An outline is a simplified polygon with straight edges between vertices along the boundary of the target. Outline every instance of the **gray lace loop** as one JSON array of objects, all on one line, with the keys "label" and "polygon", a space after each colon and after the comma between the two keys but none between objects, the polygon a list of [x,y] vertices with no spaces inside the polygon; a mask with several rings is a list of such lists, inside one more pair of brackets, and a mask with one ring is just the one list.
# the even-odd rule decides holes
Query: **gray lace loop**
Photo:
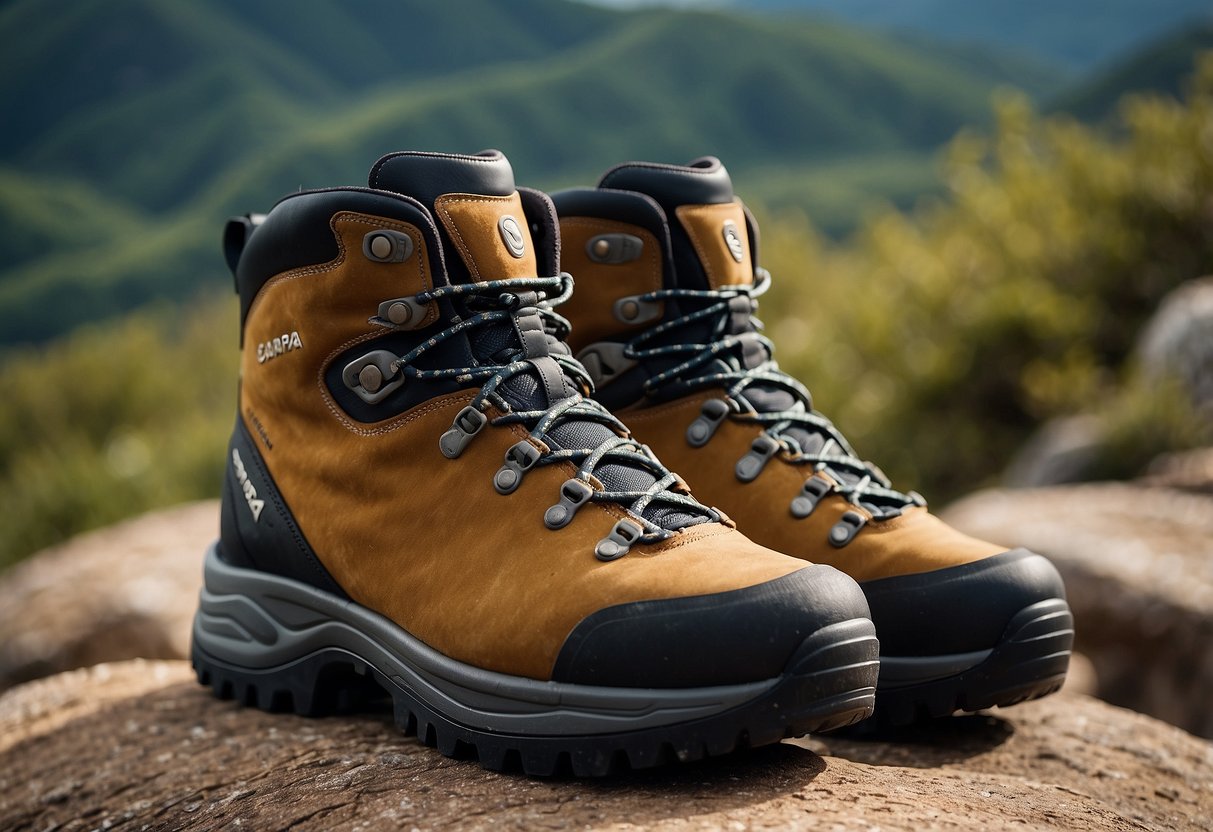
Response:
[{"label": "gray lace loop", "polygon": [[[518,488],[527,472],[541,466],[567,461],[578,466],[576,476],[561,487],[562,501],[552,508],[578,498],[575,506],[570,503],[563,514],[548,509],[548,528],[561,529],[572,517],[572,511],[589,501],[621,505],[630,514],[626,521],[637,534],[620,532],[620,523],[598,547],[619,558],[630,546],[666,540],[675,533],[642,516],[648,506],[659,503],[717,522],[720,514],[686,494],[670,489],[681,481],[662,465],[649,448],[635,441],[621,422],[597,402],[575,391],[541,409],[517,410],[498,392],[511,377],[534,371],[520,343],[492,356],[495,363],[424,370],[415,363],[443,342],[462,333],[541,311],[536,303],[561,303],[571,295],[572,280],[566,273],[555,277],[539,277],[442,286],[417,294],[411,299],[422,306],[444,298],[465,297],[468,307],[479,310],[462,320],[458,319],[394,361],[405,378],[421,380],[454,380],[461,384],[481,383],[480,389],[439,440],[440,448],[446,457],[456,459],[486,424],[497,426],[519,424],[528,428],[529,437],[511,446],[493,479],[497,492],[508,495]],[[615,435],[596,447],[552,448],[544,438],[552,428],[566,421],[590,421],[606,425]],[[601,482],[593,474],[603,464],[617,464],[645,470],[655,479],[651,486],[641,490],[609,490],[593,487]],[[574,385],[590,391],[593,385],[585,369],[560,346],[561,339],[549,331],[546,336],[555,348],[548,351]],[[490,404],[502,414],[490,419],[484,414]],[[574,480],[585,488],[569,487]]]},{"label": "gray lace loop", "polygon": [[[679,308],[689,310],[643,331],[624,343],[623,357],[639,363],[670,365],[644,381],[646,395],[668,399],[711,388],[723,388],[728,409],[702,413],[687,430],[692,445],[707,445],[719,420],[726,417],[763,426],[763,432],[748,453],[736,463],[737,475],[744,482],[758,477],[769,459],[782,450],[784,460],[830,475],[833,490],[877,520],[899,516],[906,507],[926,505],[920,494],[896,490],[878,467],[860,458],[832,421],[813,409],[811,395],[804,385],[780,369],[774,358],[774,344],[762,334],[762,322],[752,316],[757,309],[757,299],[770,288],[770,273],[759,267],[754,285],[733,285],[714,290],[664,289],[636,296],[641,301],[677,300]],[[790,392],[794,405],[778,411],[760,411],[743,394],[752,385]],[[790,496],[793,516],[806,517],[822,496],[812,492]],[[796,429],[822,437],[817,450],[805,449],[789,429]],[[561,332],[568,323],[548,307],[544,316],[554,331]],[[707,330],[703,340],[685,340],[694,324]],[[756,346],[765,353],[756,364],[752,358]],[[543,306],[556,305],[556,298]]]}]

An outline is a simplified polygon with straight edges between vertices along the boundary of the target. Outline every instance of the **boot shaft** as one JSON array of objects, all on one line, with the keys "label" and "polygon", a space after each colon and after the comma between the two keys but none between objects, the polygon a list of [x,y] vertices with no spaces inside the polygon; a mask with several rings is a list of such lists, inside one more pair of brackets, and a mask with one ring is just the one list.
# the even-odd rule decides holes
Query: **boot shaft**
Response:
[{"label": "boot shaft", "polygon": [[[648,383],[655,376],[679,364],[682,352],[653,350],[707,340],[720,335],[756,332],[749,319],[752,306],[748,298],[765,272],[758,265],[758,229],[751,213],[734,194],[728,173],[716,158],[706,157],[684,166],[630,163],[614,167],[603,176],[597,188],[568,190],[554,195],[560,217],[565,265],[576,279],[576,291],[563,312],[575,323],[568,341],[594,379],[599,399],[614,409],[660,401],[667,393]],[[702,310],[719,298],[710,294],[736,295],[728,328],[718,331],[716,318],[686,321],[687,314]],[[748,360],[764,360],[768,355],[755,343],[748,345]]]}]

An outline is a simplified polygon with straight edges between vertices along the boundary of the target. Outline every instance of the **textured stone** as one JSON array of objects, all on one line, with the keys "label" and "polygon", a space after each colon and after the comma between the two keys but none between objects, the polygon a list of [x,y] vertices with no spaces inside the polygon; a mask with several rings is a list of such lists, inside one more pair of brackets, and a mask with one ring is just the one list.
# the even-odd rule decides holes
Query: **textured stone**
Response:
[{"label": "textured stone", "polygon": [[962,717],[885,741],[820,736],[699,764],[666,768],[599,781],[543,780],[486,772],[472,762],[450,760],[395,731],[388,714],[311,719],[262,712],[215,699],[191,680],[184,662],[130,662],[47,678],[9,691],[0,703],[0,829],[286,829],[383,828],[561,829],[567,828],[748,829],[804,827],[820,829],[1208,829],[1213,822],[1213,746],[1169,725],[1067,692],[986,716]]},{"label": "textured stone", "polygon": [[1163,454],[1152,461],[1141,481],[1143,484],[1213,494],[1213,448],[1202,448],[1193,450]]},{"label": "textured stone", "polygon": [[1213,412],[1213,276],[1188,281],[1167,295],[1141,334],[1137,347],[1137,356],[1142,369],[1150,379],[1157,381],[1168,378],[1178,380],[1194,405]]},{"label": "textured stone", "polygon": [[20,682],[79,667],[128,658],[180,658],[187,655],[190,625],[200,585],[203,550],[218,534],[218,501],[205,501],[148,514],[99,531],[85,534],[31,557],[0,575],[0,691]]},{"label": "textured stone", "polygon": [[1089,472],[1099,459],[1104,443],[1099,418],[1088,414],[1055,418],[1039,427],[1011,460],[1003,477],[1004,484],[1013,488],[1053,485],[1082,481],[1089,478]]},{"label": "textured stone", "polygon": [[1025,490],[993,490],[971,496],[950,507],[943,516],[963,531],[1010,546],[1024,546],[1048,555],[1063,573],[1076,622],[1076,647],[1092,661],[1101,698],[1162,718],[1202,736],[1213,736],[1213,496],[1137,483],[1106,483]]}]

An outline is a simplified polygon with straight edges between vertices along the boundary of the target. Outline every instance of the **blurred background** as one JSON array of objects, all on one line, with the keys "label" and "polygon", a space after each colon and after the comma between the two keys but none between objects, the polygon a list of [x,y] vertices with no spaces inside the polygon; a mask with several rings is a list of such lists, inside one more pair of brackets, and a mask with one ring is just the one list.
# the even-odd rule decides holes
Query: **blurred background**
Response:
[{"label": "blurred background", "polygon": [[[1210,285],[1196,280],[1213,271],[1213,57],[1213,11],[1206,0],[740,0],[670,5],[560,0],[363,0],[357,3],[283,0],[9,0],[0,4],[0,387],[0,568],[77,533],[161,506],[217,495],[235,398],[237,309],[219,247],[222,224],[230,214],[267,210],[280,195],[301,188],[364,183],[369,164],[390,150],[505,151],[520,182],[547,189],[593,182],[606,167],[626,159],[683,162],[706,153],[720,156],[763,225],[762,258],[776,282],[761,311],[784,365],[808,383],[818,405],[903,488],[921,490],[938,506],[982,486],[1136,477],[1163,454],[1213,444]],[[1190,299],[1172,304],[1173,323],[1146,326],[1167,295],[1183,285]]]}]

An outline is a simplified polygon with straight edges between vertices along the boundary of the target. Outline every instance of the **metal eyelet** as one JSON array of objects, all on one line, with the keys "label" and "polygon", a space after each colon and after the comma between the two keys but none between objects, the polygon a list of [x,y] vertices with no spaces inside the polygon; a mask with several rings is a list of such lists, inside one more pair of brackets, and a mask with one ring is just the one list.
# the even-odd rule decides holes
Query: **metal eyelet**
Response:
[{"label": "metal eyelet", "polygon": [[713,398],[703,402],[699,416],[687,427],[686,434],[687,442],[693,447],[701,447],[707,444],[730,411],[726,400]]},{"label": "metal eyelet", "polygon": [[643,529],[636,523],[629,519],[621,519],[616,523],[608,536],[599,541],[595,548],[595,556],[600,560],[606,562],[615,560],[627,554],[631,547],[643,534]]},{"label": "metal eyelet", "polygon": [[500,494],[507,495],[516,490],[522,481],[523,475],[537,463],[541,455],[540,451],[527,440],[522,440],[508,448],[505,457],[505,461],[495,474],[493,480],[494,487]]},{"label": "metal eyelet", "polygon": [[867,518],[855,511],[847,511],[839,519],[830,530],[828,537],[830,544],[837,548],[842,548],[851,542],[867,522]]},{"label": "metal eyelet", "polygon": [[780,443],[769,435],[764,433],[754,439],[748,452],[736,463],[735,474],[738,480],[747,483],[753,481],[760,474],[767,463],[779,449]]},{"label": "metal eyelet", "polygon": [[802,487],[801,493],[792,500],[790,507],[791,513],[796,519],[804,519],[812,513],[821,499],[834,490],[834,486],[821,477],[813,476],[806,480]]},{"label": "metal eyelet", "polygon": [[397,354],[382,350],[376,350],[349,363],[342,371],[342,379],[345,385],[367,403],[374,404],[379,402],[405,383],[405,375],[400,371]]},{"label": "metal eyelet", "polygon": [[464,407],[456,416],[450,429],[442,434],[439,441],[440,450],[447,459],[454,459],[459,457],[475,435],[484,427],[488,419],[481,411],[469,405]]},{"label": "metal eyelet", "polygon": [[643,251],[643,242],[640,238],[633,235],[618,233],[596,235],[586,243],[586,253],[591,261],[604,264],[620,264],[630,262],[639,258]]},{"label": "metal eyelet", "polygon": [[372,322],[398,329],[409,330],[421,328],[429,310],[427,306],[419,303],[412,297],[402,297],[385,301],[379,304],[376,315]]},{"label": "metal eyelet", "polygon": [[613,304],[613,316],[619,321],[626,324],[636,325],[650,322],[660,317],[662,313],[662,304],[657,301],[644,299],[639,295],[622,297]]},{"label": "metal eyelet", "polygon": [[637,364],[635,360],[625,357],[626,343],[603,341],[589,345],[581,350],[576,357],[585,368],[596,388],[601,388]]},{"label": "metal eyelet", "polygon": [[563,483],[560,490],[560,502],[548,508],[544,515],[544,522],[547,528],[554,530],[562,528],[571,522],[579,508],[590,500],[594,492],[593,488],[581,479],[571,478]]},{"label": "metal eyelet", "polygon": [[363,239],[362,252],[369,260],[382,263],[394,263],[403,262],[412,254],[414,247],[413,239],[408,235],[402,232],[388,229],[377,229],[366,234]]}]

